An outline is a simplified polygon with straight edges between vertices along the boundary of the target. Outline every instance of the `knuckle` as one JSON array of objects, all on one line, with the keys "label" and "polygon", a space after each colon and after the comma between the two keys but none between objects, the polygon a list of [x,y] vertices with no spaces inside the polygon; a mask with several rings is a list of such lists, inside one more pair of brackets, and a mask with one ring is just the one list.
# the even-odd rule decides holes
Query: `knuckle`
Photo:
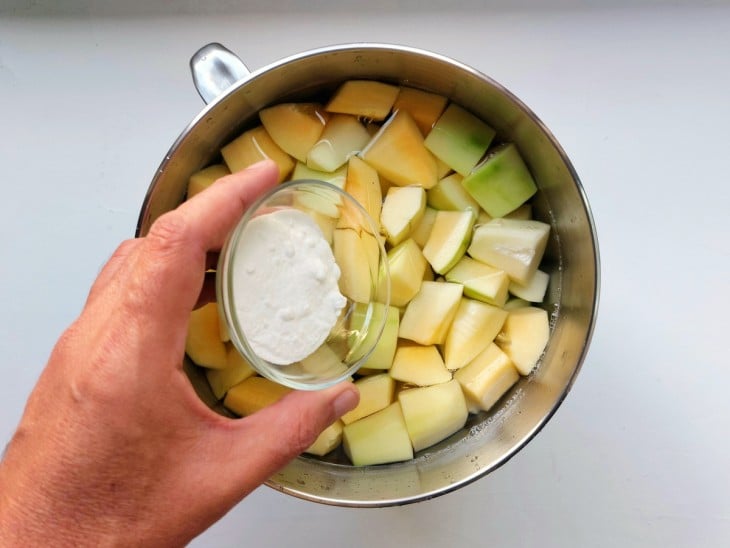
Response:
[{"label": "knuckle", "polygon": [[185,245],[190,240],[191,232],[189,225],[184,217],[175,211],[164,214],[155,221],[146,237],[152,248],[156,251],[167,252],[171,252]]}]

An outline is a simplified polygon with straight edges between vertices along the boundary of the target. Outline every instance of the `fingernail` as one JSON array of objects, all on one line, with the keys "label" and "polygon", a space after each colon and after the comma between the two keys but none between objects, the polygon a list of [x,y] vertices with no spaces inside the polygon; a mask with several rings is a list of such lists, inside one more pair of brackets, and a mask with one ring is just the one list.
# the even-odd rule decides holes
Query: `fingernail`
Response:
[{"label": "fingernail", "polygon": [[339,419],[342,415],[356,407],[359,401],[359,393],[355,387],[353,386],[340,394],[336,397],[333,403],[333,407],[336,415]]}]

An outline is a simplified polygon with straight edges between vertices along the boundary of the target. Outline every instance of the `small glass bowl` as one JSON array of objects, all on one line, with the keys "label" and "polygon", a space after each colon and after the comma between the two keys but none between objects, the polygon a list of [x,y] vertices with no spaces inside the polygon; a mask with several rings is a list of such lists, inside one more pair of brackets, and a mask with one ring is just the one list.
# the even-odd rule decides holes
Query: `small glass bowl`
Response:
[{"label": "small glass bowl", "polygon": [[[332,184],[316,180],[297,180],[278,185],[260,198],[246,211],[237,225],[229,235],[220,254],[216,279],[217,302],[232,343],[258,373],[271,380],[294,389],[313,390],[325,388],[350,378],[368,358],[381,337],[387,316],[385,312],[390,298],[390,278],[386,253],[374,221],[361,205],[348,193]],[[244,274],[234,259],[244,239],[252,236],[247,230],[252,219],[284,209],[294,209],[306,213],[314,220],[331,248],[341,273],[339,288],[346,300],[339,317],[322,344],[305,358],[288,365],[278,365],[258,356],[247,338],[236,308],[250,306],[258,300],[265,300],[267,296],[234,289],[233,279]],[[369,273],[355,291],[342,285],[348,266],[342,264],[345,255],[348,262],[358,264],[360,273]],[[359,251],[354,250],[358,238],[366,244]]]}]

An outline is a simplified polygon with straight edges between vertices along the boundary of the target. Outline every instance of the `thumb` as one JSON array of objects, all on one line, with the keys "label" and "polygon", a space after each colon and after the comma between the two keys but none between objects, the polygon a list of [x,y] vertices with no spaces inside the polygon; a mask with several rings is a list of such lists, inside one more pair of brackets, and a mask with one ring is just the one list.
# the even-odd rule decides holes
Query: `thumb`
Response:
[{"label": "thumb", "polygon": [[[237,478],[231,483],[238,486],[240,496],[244,496],[264,482],[272,475],[309,447],[314,442],[321,432],[345,413],[355,407],[359,401],[359,392],[351,382],[344,382],[326,389],[313,391],[293,391],[276,403],[234,423],[234,432],[226,431],[230,457],[226,464],[231,466],[229,478]],[[235,436],[235,441],[231,441],[230,435]]]}]

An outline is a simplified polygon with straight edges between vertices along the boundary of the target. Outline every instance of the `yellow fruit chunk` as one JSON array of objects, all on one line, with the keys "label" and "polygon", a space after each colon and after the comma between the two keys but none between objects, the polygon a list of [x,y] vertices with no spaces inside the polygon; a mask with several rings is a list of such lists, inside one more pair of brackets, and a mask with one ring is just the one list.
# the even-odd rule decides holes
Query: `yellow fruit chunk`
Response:
[{"label": "yellow fruit chunk", "polygon": [[217,399],[221,400],[229,389],[247,378],[253,376],[255,372],[249,363],[238,351],[233,345],[229,344],[227,346],[227,366],[223,369],[206,369],[206,376],[213,393]]},{"label": "yellow fruit chunk", "polygon": [[[378,174],[375,170],[361,159],[354,156],[349,159],[347,167],[347,176],[344,188],[366,211],[375,225],[375,229],[378,230],[382,204],[382,197]],[[358,230],[366,229],[361,214],[350,210],[353,206],[346,201],[337,228],[352,228]]]},{"label": "yellow fruit chunk", "polygon": [[263,377],[250,377],[230,388],[224,400],[225,407],[237,414],[241,416],[248,416],[278,401],[293,390]]},{"label": "yellow fruit chunk", "polygon": [[507,355],[494,343],[490,344],[468,364],[454,373],[454,377],[460,384],[469,403],[482,410],[487,411],[500,399],[505,392],[519,380],[519,373]]},{"label": "yellow fruit chunk", "polygon": [[444,362],[436,346],[423,346],[406,343],[401,343],[398,347],[389,374],[393,379],[419,386],[428,386],[450,381],[453,374],[445,368]]},{"label": "yellow fruit chunk", "polygon": [[368,376],[358,380],[354,384],[358,388],[360,395],[360,399],[358,405],[353,409],[341,417],[342,422],[346,425],[383,409],[392,403],[394,394],[395,382],[391,376],[386,373]]},{"label": "yellow fruit chunk", "polygon": [[407,186],[405,187],[394,187],[390,188],[383,203],[380,218],[380,224],[389,244],[396,246],[407,238],[414,228],[420,223],[426,208],[426,194],[423,188],[419,186]]},{"label": "yellow fruit chunk", "polygon": [[447,98],[443,96],[408,87],[402,87],[397,97],[393,106],[393,111],[404,110],[410,114],[424,137],[429,133],[445,108],[447,103]]},{"label": "yellow fruit chunk", "polygon": [[409,437],[415,451],[427,448],[451,435],[463,427],[468,416],[468,411],[464,395],[458,381],[452,380],[447,382],[426,387],[410,389],[400,392],[398,396]]},{"label": "yellow fruit chunk", "polygon": [[511,285],[509,278],[505,272],[465,256],[450,270],[445,275],[446,280],[462,284],[464,288],[464,295],[502,308],[507,300],[508,289]]},{"label": "yellow fruit chunk", "polygon": [[540,308],[528,306],[511,310],[508,315],[501,332],[496,341],[498,345],[512,361],[522,375],[527,375],[532,371],[545,348],[549,338],[549,319],[546,311]]},{"label": "yellow fruit chunk", "polygon": [[398,87],[380,82],[367,80],[349,80],[340,86],[326,106],[326,110],[330,112],[355,115],[374,121],[382,121],[387,117],[399,93]]},{"label": "yellow fruit chunk", "polygon": [[445,339],[462,298],[463,286],[459,284],[423,281],[419,293],[410,301],[400,322],[399,337],[424,345],[442,344]]},{"label": "yellow fruit chunk", "polygon": [[407,460],[413,458],[413,450],[399,402],[395,402],[384,409],[345,426],[343,430],[343,448],[347,456],[355,466],[382,464]]},{"label": "yellow fruit chunk", "polygon": [[370,139],[370,135],[362,124],[353,116],[340,114],[336,114],[331,116],[320,138],[307,154],[306,163],[308,167],[320,171],[331,172],[336,170],[346,163],[349,157],[361,151]]},{"label": "yellow fruit chunk", "polygon": [[336,261],[341,271],[339,282],[339,288],[343,295],[358,303],[368,303],[374,294],[378,268],[377,253],[375,257],[375,278],[371,270],[371,263],[373,252],[371,248],[375,245],[375,251],[379,250],[377,242],[373,236],[365,232],[358,234],[355,230],[348,228],[336,228],[333,234],[333,253]]},{"label": "yellow fruit chunk", "polygon": [[271,159],[276,163],[279,169],[279,182],[285,181],[295,166],[294,160],[273,141],[263,126],[259,126],[244,133],[221,149],[221,153],[229,169],[233,172],[238,172],[253,164],[266,159]]},{"label": "yellow fruit chunk", "polygon": [[264,109],[259,112],[260,120],[274,142],[283,150],[301,162],[305,162],[307,154],[321,136],[328,118],[328,113],[317,103],[285,103]]},{"label": "yellow fruit chunk", "polygon": [[231,173],[228,168],[222,164],[214,164],[199,171],[190,176],[187,189],[187,199],[191,198],[195,195],[201,192],[220,178]]},{"label": "yellow fruit chunk", "polygon": [[436,273],[444,274],[454,266],[462,258],[468,247],[472,237],[472,231],[475,220],[474,211],[469,210],[465,211],[437,211],[434,223],[422,252]]},{"label": "yellow fruit chunk", "polygon": [[426,189],[433,187],[438,182],[436,160],[432,154],[425,148],[422,134],[409,114],[405,111],[398,111],[389,118],[361,152],[361,157],[378,171],[382,175],[398,186],[419,185]]},{"label": "yellow fruit chunk", "polygon": [[342,440],[343,424],[339,419],[323,431],[309,448],[304,452],[317,456],[323,456],[330,452],[339,446]]},{"label": "yellow fruit chunk", "polygon": [[453,371],[465,366],[495,339],[505,322],[508,313],[498,307],[467,298],[462,298],[450,328],[444,344],[444,359],[447,368]]},{"label": "yellow fruit chunk", "polygon": [[220,337],[219,314],[216,303],[209,303],[191,312],[189,320],[185,349],[189,357],[199,366],[216,369],[224,369],[227,365],[227,351],[225,345]]},{"label": "yellow fruit chunk", "polygon": [[429,238],[435,222],[437,210],[429,207],[426,207],[420,222],[415,227],[411,233],[410,237],[422,248],[425,246]]}]

